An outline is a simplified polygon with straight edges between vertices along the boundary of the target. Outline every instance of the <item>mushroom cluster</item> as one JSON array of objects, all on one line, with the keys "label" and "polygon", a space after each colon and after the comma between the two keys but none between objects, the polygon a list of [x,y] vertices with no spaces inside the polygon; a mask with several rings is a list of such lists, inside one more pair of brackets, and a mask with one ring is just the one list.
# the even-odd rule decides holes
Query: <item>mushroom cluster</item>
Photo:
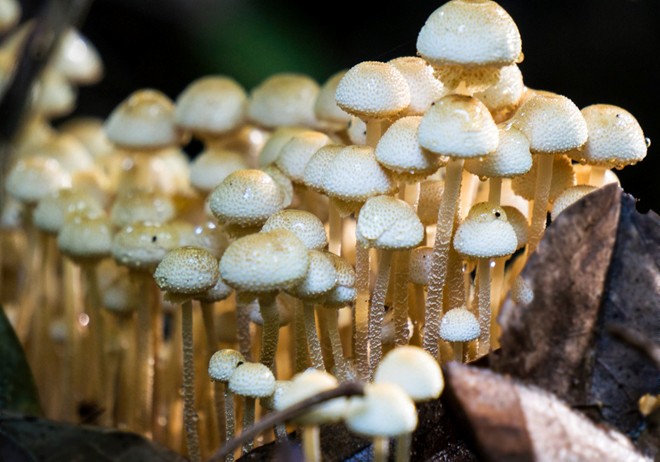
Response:
[{"label": "mushroom cluster", "polygon": [[[644,160],[649,144],[633,114],[615,105],[595,104],[579,109],[568,96],[526,86],[518,65],[523,59],[521,36],[511,16],[494,0],[449,0],[434,11],[418,31],[416,56],[402,56],[388,62],[364,61],[319,83],[302,74],[278,73],[249,90],[226,74],[200,76],[172,99],[154,87],[136,89],[104,119],[73,118],[56,126],[53,119],[66,116],[75,106],[75,85],[92,84],[104,75],[101,61],[93,46],[74,29],[67,30],[35,86],[25,118],[12,144],[4,179],[0,236],[1,302],[23,343],[49,417],[72,422],[82,402],[103,410],[97,424],[141,433],[199,462],[261,417],[348,382],[364,383],[363,396],[335,399],[244,445],[243,452],[300,428],[306,458],[320,460],[319,424],[342,421],[351,432],[373,439],[375,460],[387,460],[391,437],[396,439],[396,460],[406,460],[417,419],[416,402],[438,398],[443,388],[440,365],[448,361],[473,361],[498,347],[497,312],[506,296],[532,298],[516,278],[551,224],[575,201],[608,183],[618,182],[615,170]],[[0,17],[8,36],[0,45],[0,96],[9,87],[20,49],[33,23],[19,24],[17,9],[12,17]],[[194,158],[185,149],[195,140],[204,147]]]}]

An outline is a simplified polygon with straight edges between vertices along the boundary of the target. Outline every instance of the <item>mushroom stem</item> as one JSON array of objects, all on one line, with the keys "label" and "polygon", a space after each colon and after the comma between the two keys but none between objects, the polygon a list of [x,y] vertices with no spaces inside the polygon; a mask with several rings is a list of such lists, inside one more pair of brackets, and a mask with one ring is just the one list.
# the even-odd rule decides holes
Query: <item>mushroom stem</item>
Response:
[{"label": "mushroom stem", "polygon": [[369,320],[370,369],[369,374],[371,378],[382,356],[382,327],[385,311],[384,304],[389,282],[393,251],[382,248],[378,262],[377,276],[372,296]]},{"label": "mushroom stem", "polygon": [[191,300],[187,300],[182,305],[182,330],[183,372],[184,423],[188,454],[191,462],[201,462],[201,455],[199,445],[199,439],[197,425],[197,416],[195,407],[194,374],[193,333],[193,317],[192,304]]},{"label": "mushroom stem", "polygon": [[497,348],[498,344],[497,339],[499,335],[499,327],[497,323],[497,318],[502,300],[502,295],[504,290],[505,280],[505,266],[508,259],[507,257],[500,257],[495,259],[495,265],[492,271],[491,278],[491,304],[493,313],[492,313],[490,329],[490,337],[491,349]]},{"label": "mushroom stem", "polygon": [[[232,394],[229,390],[228,384],[224,382],[223,387],[225,421],[226,435],[225,442],[232,440],[234,437],[235,430],[234,407],[234,399]],[[227,454],[226,459],[227,462],[232,462],[234,459],[234,455],[232,451],[231,453]]]},{"label": "mushroom stem", "polygon": [[320,427],[316,425],[308,425],[303,428],[303,442],[302,440],[304,459],[307,462],[321,462],[320,431]]},{"label": "mushroom stem", "polygon": [[298,301],[295,306],[294,317],[295,339],[295,372],[298,373],[303,371],[308,368],[310,363],[306,332],[305,331],[305,323],[302,302]]},{"label": "mushroom stem", "polygon": [[607,170],[605,167],[594,165],[590,167],[589,172],[588,184],[597,187],[602,187],[605,183],[605,175]]},{"label": "mushroom stem", "polygon": [[325,372],[321,347],[316,326],[314,304],[306,301],[303,304],[303,314],[306,336],[309,348],[309,354],[314,368]]},{"label": "mushroom stem", "polygon": [[276,352],[279,339],[279,332],[280,326],[279,313],[276,302],[276,293],[267,293],[259,296],[259,305],[261,314],[263,319],[263,323],[260,362],[273,371]]},{"label": "mushroom stem", "polygon": [[370,266],[369,249],[356,242],[356,283],[355,285],[357,294],[355,304],[355,329],[354,327],[355,342],[354,355],[357,368],[358,378],[362,380],[367,380],[369,376],[369,303],[370,296],[369,287]]},{"label": "mushroom stem", "polygon": [[[210,381],[204,380],[201,393],[204,399],[207,415],[207,430],[210,440],[209,447],[215,447],[217,443],[218,427],[223,420],[223,405],[219,391],[219,383],[215,382],[212,387]],[[214,314],[214,303],[201,301],[200,304],[206,341],[206,348],[204,357],[207,364],[212,355],[216,350],[218,345]],[[212,400],[207,398],[212,395]]]},{"label": "mushroom stem", "polygon": [[478,307],[478,317],[480,328],[480,334],[478,340],[478,357],[488,353],[490,349],[490,332],[492,313],[491,309],[490,278],[490,259],[480,258],[477,264],[476,282],[477,292],[476,294]]},{"label": "mushroom stem", "polygon": [[434,247],[432,258],[432,264],[425,311],[425,325],[423,343],[424,349],[437,358],[438,357],[439,327],[442,310],[443,294],[446,278],[448,257],[454,226],[454,220],[460,195],[462,177],[463,159],[455,159],[451,158],[446,167],[445,184],[443,195],[439,206]]},{"label": "mushroom stem", "polygon": [[323,307],[320,312],[326,319],[326,325],[329,339],[332,347],[332,351],[335,367],[335,374],[338,378],[340,382],[346,381],[348,378],[349,367],[344,357],[344,352],[338,327],[338,311],[331,308],[327,308]]},{"label": "mushroom stem", "polygon": [[135,374],[136,383],[135,388],[139,396],[137,417],[136,421],[138,430],[144,432],[150,435],[152,430],[151,424],[153,393],[153,379],[155,366],[153,360],[153,325],[151,317],[151,307],[147,296],[150,292],[151,276],[145,272],[136,271],[134,274],[141,282],[141,291],[145,296],[146,300],[141,303],[137,311],[137,318],[136,341],[138,354],[137,363],[139,372]]},{"label": "mushroom stem", "polygon": [[527,256],[534,252],[543,236],[546,224],[547,216],[547,209],[549,200],[553,169],[554,155],[544,154],[538,154],[539,158],[538,169],[534,196],[530,232],[527,249]]},{"label": "mushroom stem", "polygon": [[330,200],[329,202],[328,219],[328,233],[329,235],[328,250],[336,255],[341,255],[342,247],[342,217],[341,217],[334,201]]},{"label": "mushroom stem", "polygon": [[[242,429],[243,433],[247,429],[248,429],[254,424],[255,418],[255,411],[256,401],[254,397],[244,396],[243,422]],[[244,455],[250,452],[254,445],[254,437],[245,441],[242,447],[242,454]]]},{"label": "mushroom stem", "polygon": [[238,292],[236,295],[236,310],[237,332],[237,339],[239,352],[244,356],[246,360],[251,361],[252,355],[252,345],[250,331],[250,313],[256,303],[258,303],[256,298],[243,293]]},{"label": "mushroom stem", "polygon": [[404,345],[409,342],[410,336],[408,321],[408,298],[409,266],[410,250],[402,250],[397,255],[395,260],[393,304],[395,328],[395,345]]},{"label": "mushroom stem", "polygon": [[490,177],[489,180],[489,189],[488,202],[493,203],[499,205],[501,201],[502,178],[498,177]]},{"label": "mushroom stem", "polygon": [[374,456],[373,461],[376,462],[387,462],[389,454],[389,438],[382,436],[378,436],[373,439]]},{"label": "mushroom stem", "polygon": [[447,276],[446,285],[447,289],[444,294],[444,311],[445,313],[451,309],[463,307],[466,303],[465,276],[465,268],[463,259],[459,253],[452,246],[449,250],[447,269]]},{"label": "mushroom stem", "polygon": [[382,121],[379,119],[375,119],[371,118],[366,120],[366,145],[370,146],[375,148],[381,136],[382,132]]},{"label": "mushroom stem", "polygon": [[452,344],[453,356],[453,360],[459,362],[463,363],[464,349],[464,343],[466,342],[462,342],[458,341],[460,342],[451,342]]},{"label": "mushroom stem", "polygon": [[395,462],[407,462],[410,460],[410,456],[412,439],[412,434],[408,433],[396,437],[396,443]]}]

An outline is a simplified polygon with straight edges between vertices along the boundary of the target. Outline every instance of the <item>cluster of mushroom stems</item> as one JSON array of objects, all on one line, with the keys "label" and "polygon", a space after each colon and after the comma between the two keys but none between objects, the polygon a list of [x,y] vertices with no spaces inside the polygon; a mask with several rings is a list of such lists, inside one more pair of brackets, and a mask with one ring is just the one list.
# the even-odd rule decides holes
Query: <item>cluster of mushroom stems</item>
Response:
[{"label": "cluster of mushroom stems", "polygon": [[[342,421],[352,432],[373,439],[375,460],[388,458],[389,438],[396,438],[396,460],[409,458],[410,436],[417,425],[416,402],[438,398],[443,389],[441,363],[476,360],[498,347],[497,311],[507,295],[524,304],[533,300],[533,288],[519,275],[525,263],[538,250],[546,227],[577,199],[618,178],[613,170],[642,161],[650,144],[633,115],[614,104],[593,104],[580,109],[567,96],[526,86],[518,66],[522,60],[521,39],[513,19],[493,0],[448,0],[430,15],[417,36],[417,54],[386,61],[366,61],[332,75],[321,84],[301,73],[275,73],[249,92],[228,75],[200,76],[172,99],[155,88],[137,89],[105,119],[74,117],[56,126],[52,123],[75,108],[75,86],[94,83],[104,72],[93,45],[74,30],[69,31],[36,87],[4,173],[0,259],[2,304],[24,345],[48,416],[74,422],[83,403],[96,408],[100,425],[136,431],[200,461],[260,417],[345,382],[365,383],[363,396],[334,399],[258,438],[258,444],[286,438],[291,430],[300,427],[306,460],[320,460],[319,424]],[[0,47],[0,95],[6,90],[30,24],[0,17],[0,25],[10,31]],[[194,140],[201,148],[193,155],[185,150]]]}]

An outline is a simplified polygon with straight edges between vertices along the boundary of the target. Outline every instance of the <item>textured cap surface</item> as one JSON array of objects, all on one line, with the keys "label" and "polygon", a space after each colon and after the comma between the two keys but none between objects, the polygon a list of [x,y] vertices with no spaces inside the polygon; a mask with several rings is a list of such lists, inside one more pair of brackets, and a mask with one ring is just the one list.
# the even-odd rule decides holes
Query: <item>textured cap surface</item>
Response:
[{"label": "textured cap surface", "polygon": [[236,171],[249,168],[248,161],[241,153],[231,150],[210,148],[205,150],[193,159],[190,166],[190,182],[192,186],[203,192],[209,193],[218,185],[230,174]]},{"label": "textured cap surface", "polygon": [[294,182],[298,183],[302,183],[305,168],[307,163],[317,150],[331,142],[330,138],[325,134],[321,132],[313,130],[308,130],[303,132],[295,134],[287,143],[283,145],[275,162],[279,169]]},{"label": "textured cap surface", "polygon": [[231,376],[238,365],[245,362],[245,359],[241,353],[232,349],[222,349],[214,353],[210,359],[208,369],[209,376],[214,380],[224,382],[228,382]]},{"label": "textured cap surface", "polygon": [[[276,409],[284,409],[296,403],[321,392],[330,390],[336,388],[339,384],[336,378],[329,373],[310,368],[303,372],[293,376],[290,384],[282,394],[280,401],[276,405]],[[301,425],[317,425],[323,423],[336,422],[343,418],[347,400],[341,397],[326,402],[320,405],[314,406],[311,411],[304,414],[295,421]]]},{"label": "textured cap surface", "polygon": [[237,366],[230,378],[228,383],[228,387],[230,391],[241,396],[256,398],[262,398],[270,396],[274,392],[275,386],[275,377],[268,367],[260,363],[245,362]]},{"label": "textured cap surface", "polygon": [[195,294],[206,291],[215,285],[219,276],[218,260],[207,250],[191,246],[187,246],[174,249],[168,252],[157,266],[154,274],[154,278],[159,288],[172,294]]},{"label": "textured cap surface", "polygon": [[376,196],[368,199],[361,208],[357,222],[356,237],[362,246],[383,249],[406,249],[414,247],[420,243],[424,235],[424,228],[412,207],[404,201],[390,196]]},{"label": "textured cap surface", "polygon": [[509,178],[526,173],[531,169],[533,161],[529,141],[525,135],[517,129],[511,126],[505,127],[501,126],[499,129],[499,142],[496,150],[482,159],[470,159],[466,160],[464,167],[467,171],[482,178]]},{"label": "textured cap surface", "polygon": [[103,214],[95,213],[97,214],[89,215],[83,214],[70,216],[62,226],[58,234],[57,239],[58,246],[62,253],[78,261],[91,260],[97,260],[110,255],[111,251],[113,236],[113,229],[109,218]]},{"label": "textured cap surface", "polygon": [[553,202],[551,212],[551,219],[555,220],[559,214],[563,212],[568,207],[579,200],[586,195],[596,190],[597,187],[590,185],[575,185],[564,190],[557,196]]},{"label": "textured cap surface", "polygon": [[123,228],[113,236],[112,253],[114,259],[121,265],[138,270],[152,271],[169,251],[179,246],[179,235],[175,228],[165,224],[143,223],[137,222]]},{"label": "textured cap surface", "polygon": [[441,82],[435,77],[433,67],[428,64],[423,58],[415,56],[403,56],[388,61],[388,63],[394,66],[403,76],[408,84],[410,95],[410,103],[406,109],[404,114],[411,115],[421,115],[429,108],[432,103],[446,94],[446,90]]},{"label": "textured cap surface", "polygon": [[446,312],[442,318],[440,324],[440,337],[446,341],[455,342],[465,342],[473,340],[479,337],[480,331],[479,323],[475,316],[469,310],[462,308],[455,308]]},{"label": "textured cap surface", "polygon": [[444,388],[444,380],[439,364],[432,355],[422,348],[409,345],[405,345],[396,347],[388,352],[377,366],[374,377],[374,383],[393,383],[398,385],[415,401],[423,401],[438,398]]},{"label": "textured cap surface", "polygon": [[328,292],[337,284],[337,274],[332,260],[328,257],[326,252],[322,252],[317,250],[311,250],[308,252],[309,262],[308,270],[304,278],[288,292],[301,299],[314,299],[319,297],[323,294]]},{"label": "textured cap surface", "polygon": [[424,286],[428,285],[430,279],[433,248],[428,246],[421,246],[411,250],[409,261],[409,278],[412,283]]},{"label": "textured cap surface", "polygon": [[320,250],[326,247],[328,244],[325,228],[322,221],[314,214],[305,210],[289,209],[284,209],[270,216],[261,229],[262,232],[267,232],[276,229],[286,229],[294,233],[304,244],[309,249]]},{"label": "textured cap surface", "polygon": [[462,255],[474,258],[494,258],[513,254],[517,248],[517,239],[514,229],[508,222],[506,214],[502,208],[486,201],[472,206],[466,218],[457,228],[453,241],[454,248]]}]

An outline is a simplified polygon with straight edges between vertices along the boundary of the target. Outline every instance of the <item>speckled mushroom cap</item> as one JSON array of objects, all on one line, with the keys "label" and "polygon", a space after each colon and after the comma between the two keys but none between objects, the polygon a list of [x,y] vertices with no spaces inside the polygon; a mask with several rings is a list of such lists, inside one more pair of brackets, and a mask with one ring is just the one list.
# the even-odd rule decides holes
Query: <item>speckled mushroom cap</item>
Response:
[{"label": "speckled mushroom cap", "polygon": [[173,249],[167,253],[158,265],[154,273],[154,278],[159,288],[173,295],[191,295],[204,292],[212,288],[216,283],[219,276],[219,268],[218,261],[211,253],[204,249],[191,246],[186,246]]},{"label": "speckled mushroom cap", "polygon": [[284,209],[270,216],[261,229],[262,233],[278,229],[286,229],[294,233],[303,243],[309,250],[323,250],[328,244],[326,232],[323,222],[314,214],[305,210],[291,209]]},{"label": "speckled mushroom cap", "polygon": [[494,151],[497,147],[499,140],[499,131],[487,107],[480,101],[473,97],[454,94],[450,94],[435,102],[424,114],[418,128],[418,137],[420,145],[434,153],[455,158],[474,158],[482,157]]},{"label": "speckled mushroom cap", "polygon": [[534,293],[532,285],[524,278],[520,275],[513,280],[509,294],[510,299],[515,303],[519,305],[524,306],[530,304],[534,299]]},{"label": "speckled mushroom cap", "polygon": [[453,246],[459,254],[471,258],[495,258],[513,254],[517,248],[517,239],[514,229],[508,222],[505,211],[500,207],[488,202],[481,202],[472,206],[465,219],[458,227],[453,238]]},{"label": "speckled mushroom cap", "polygon": [[392,118],[403,112],[410,105],[410,93],[406,79],[393,65],[384,62],[374,61],[364,61],[353,66],[346,72],[338,84],[335,96],[338,106],[349,114],[357,116],[364,120],[369,119],[381,119]]},{"label": "speckled mushroom cap", "polygon": [[440,337],[444,340],[451,342],[467,342],[478,338],[480,334],[480,328],[479,323],[474,314],[464,308],[455,308],[446,312],[442,318],[440,324]]},{"label": "speckled mushroom cap", "polygon": [[273,394],[267,397],[260,400],[260,404],[266,409],[272,411],[277,409],[280,405],[280,401],[282,397],[287,391],[291,384],[291,380],[275,380],[275,388]]},{"label": "speckled mushroom cap", "polygon": [[311,300],[318,299],[324,294],[328,292],[337,285],[337,273],[334,265],[327,252],[315,250],[308,251],[309,264],[308,271],[303,279],[297,284],[287,291],[287,292],[296,297],[305,300]]},{"label": "speckled mushroom cap", "polygon": [[327,168],[324,185],[325,193],[330,197],[349,202],[364,202],[370,197],[381,194],[387,194],[393,192],[396,186],[391,174],[376,161],[374,149],[365,145],[348,145],[338,152],[332,159]]},{"label": "speckled mushroom cap", "polygon": [[303,177],[305,168],[307,163],[317,150],[326,145],[331,143],[331,139],[325,134],[321,132],[313,130],[307,130],[303,132],[295,134],[287,143],[283,145],[275,162],[276,166],[295,183],[303,183]]},{"label": "speckled mushroom cap", "polygon": [[326,127],[335,130],[345,129],[350,121],[351,116],[338,106],[335,97],[337,86],[347,71],[344,69],[333,74],[323,83],[317,96],[314,107],[316,117],[322,127]]},{"label": "speckled mushroom cap", "polygon": [[388,61],[388,63],[394,66],[403,76],[408,84],[410,95],[410,103],[405,112],[406,115],[422,115],[430,106],[435,101],[439,99],[447,93],[447,91],[441,82],[435,77],[433,68],[427,61],[420,57],[416,56],[403,56]]},{"label": "speckled mushroom cap", "polygon": [[234,79],[224,75],[207,75],[190,82],[177,97],[175,103],[174,120],[179,127],[189,131],[195,136],[202,138],[223,135],[239,127],[245,121],[247,102],[247,91]]},{"label": "speckled mushroom cap", "polygon": [[413,208],[407,202],[390,196],[382,195],[369,198],[362,207],[357,220],[356,237],[358,242],[365,247],[384,249],[407,249],[417,246],[424,237],[424,228]]},{"label": "speckled mushroom cap", "polygon": [[220,270],[221,276],[226,283],[239,291],[254,293],[271,292],[288,288],[296,284],[305,277],[309,263],[307,246],[292,232],[285,229],[277,229],[272,231],[253,234],[238,239],[229,245],[220,262]]},{"label": "speckled mushroom cap", "polygon": [[42,198],[37,203],[32,215],[33,223],[40,230],[50,234],[57,234],[66,221],[67,216],[72,214],[81,212],[101,214],[103,211],[103,206],[95,199],[85,192],[75,188],[65,188],[57,191]]},{"label": "speckled mushroom cap", "polygon": [[92,156],[80,141],[72,135],[64,133],[60,133],[34,145],[30,148],[21,152],[21,157],[24,158],[38,156],[48,157],[55,160],[68,172],[73,175],[74,173],[90,169],[94,167],[94,160]]},{"label": "speckled mushroom cap", "polygon": [[516,63],[501,68],[497,82],[480,92],[475,93],[474,96],[483,102],[490,111],[497,124],[509,118],[522,102],[523,96],[526,88],[523,79],[522,73]]},{"label": "speckled mushroom cap", "polygon": [[423,286],[427,286],[430,279],[433,248],[428,246],[420,246],[411,250],[409,260],[409,274],[410,282]]},{"label": "speckled mushroom cap", "polygon": [[447,159],[423,148],[419,143],[417,133],[422,116],[407,116],[397,120],[383,133],[375,148],[375,156],[379,163],[394,173],[396,177],[409,182],[415,182],[432,174],[442,166],[446,164]]},{"label": "speckled mushroom cap", "polygon": [[18,159],[9,169],[5,182],[5,189],[10,195],[22,203],[31,204],[35,204],[41,199],[51,194],[60,189],[71,187],[71,176],[56,160],[44,157],[38,156],[22,159]]},{"label": "speckled mushroom cap", "polygon": [[253,398],[264,398],[269,396],[274,392],[275,386],[275,378],[269,367],[259,363],[245,362],[237,366],[230,378],[228,383],[228,387],[230,391],[238,395]]},{"label": "speckled mushroom cap", "polygon": [[399,385],[392,383],[367,383],[364,388],[364,396],[350,398],[344,420],[345,424],[350,431],[363,436],[372,437],[380,436],[393,437],[414,432],[418,422],[417,413],[414,402]]},{"label": "speckled mushroom cap", "polygon": [[402,345],[396,347],[388,352],[377,366],[374,376],[374,383],[393,383],[399,385],[408,395],[414,401],[418,402],[438,398],[444,388],[444,380],[440,366],[434,357],[421,347],[410,345]]},{"label": "speckled mushroom cap", "polygon": [[209,360],[208,371],[210,378],[213,380],[221,382],[228,382],[233,373],[238,366],[246,361],[243,355],[235,349],[222,349],[214,353]]},{"label": "speckled mushroom cap", "polygon": [[128,189],[118,194],[115,200],[110,207],[110,217],[114,225],[118,227],[123,227],[131,224],[137,222],[147,221],[157,223],[163,223],[172,220],[176,214],[175,206],[171,197],[160,192],[148,191],[140,189]]},{"label": "speckled mushroom cap", "polygon": [[516,207],[509,205],[502,205],[501,207],[505,212],[509,223],[513,228],[516,235],[517,245],[517,250],[523,247],[527,244],[529,237],[529,228],[530,228],[528,220],[524,213]]},{"label": "speckled mushroom cap", "polygon": [[8,0],[2,2],[2,6],[0,8],[0,32],[4,33],[9,31],[20,21],[22,10],[21,3],[16,0]]},{"label": "speckled mushroom cap", "polygon": [[191,244],[205,249],[212,253],[216,258],[220,259],[229,244],[229,240],[222,227],[217,224],[214,220],[208,220],[193,227],[193,236],[191,242]]},{"label": "speckled mushroom cap", "polygon": [[439,179],[433,179],[429,178],[420,182],[420,191],[418,203],[417,212],[421,222],[426,226],[433,225],[437,223],[439,205],[444,187],[444,181]]},{"label": "speckled mushroom cap", "polygon": [[488,0],[450,0],[432,12],[419,32],[416,45],[418,54],[436,67],[447,65],[458,65],[468,67],[495,66],[499,67],[513,63],[521,59],[522,43],[519,31],[515,23],[508,13],[496,2]]},{"label": "speckled mushroom cap", "polygon": [[282,147],[295,135],[309,130],[309,128],[302,126],[281,126],[274,129],[260,150],[258,156],[258,163],[259,167],[264,167],[275,163]]},{"label": "speckled mushroom cap", "polygon": [[96,262],[101,259],[111,255],[112,243],[114,234],[112,225],[108,216],[103,213],[93,213],[91,214],[84,213],[71,215],[66,219],[57,236],[58,247],[63,254],[78,262]]},{"label": "speckled mushroom cap", "polygon": [[[552,203],[555,199],[563,190],[576,184],[576,177],[570,159],[564,155],[554,155],[549,200]],[[525,174],[514,177],[511,181],[511,189],[518,195],[529,201],[534,200],[534,194],[538,173],[538,160],[536,156],[533,156],[533,161],[532,168]]]},{"label": "speckled mushroom cap", "polygon": [[314,191],[324,194],[325,193],[324,186],[327,170],[333,158],[339,151],[345,147],[344,145],[331,143],[324,146],[318,149],[309,160],[305,166],[305,169],[303,173],[303,182],[306,186]]},{"label": "speckled mushroom cap", "polygon": [[295,73],[278,73],[268,77],[249,92],[247,114],[250,121],[262,127],[271,128],[282,126],[294,126],[299,125],[309,127],[316,127],[316,119],[314,111],[314,105],[320,90],[319,84],[309,76]]},{"label": "speckled mushroom cap", "polygon": [[112,255],[117,263],[135,270],[152,272],[169,251],[179,246],[179,235],[173,227],[166,224],[162,224],[143,222],[136,222],[123,228],[114,234],[112,246]]},{"label": "speckled mushroom cap", "polygon": [[469,172],[480,177],[481,179],[492,178],[510,178],[527,173],[531,169],[533,161],[529,141],[525,135],[513,126],[499,126],[499,143],[496,150],[482,159],[469,159],[465,161],[464,168]]},{"label": "speckled mushroom cap", "polygon": [[330,252],[326,252],[326,256],[332,261],[335,268],[336,278],[336,285],[332,290],[325,294],[323,304],[328,307],[335,308],[340,308],[352,304],[355,300],[357,294],[355,289],[356,277],[356,273],[354,268],[346,259],[334,254]]},{"label": "speckled mushroom cap", "polygon": [[77,29],[73,27],[69,27],[62,35],[53,53],[50,62],[54,70],[60,73],[68,80],[73,83],[80,85],[88,85],[98,82],[102,77],[104,73],[104,67],[100,55],[94,45]]},{"label": "speckled mushroom cap", "polygon": [[[310,368],[293,376],[290,384],[282,394],[279,403],[276,403],[276,408],[279,410],[292,406],[298,402],[322,392],[336,388],[339,384],[336,378],[332,375],[326,372]],[[304,414],[295,421],[300,425],[315,425],[340,421],[343,418],[347,402],[345,398],[339,397],[313,407],[312,410]]]},{"label": "speckled mushroom cap", "polygon": [[115,145],[129,149],[154,149],[181,144],[181,135],[174,121],[174,104],[165,94],[158,90],[152,89],[141,89],[132,93],[113,110],[106,120],[104,127],[109,140]]},{"label": "speckled mushroom cap", "polygon": [[213,303],[227,299],[233,292],[234,290],[231,286],[227,285],[223,279],[219,275],[219,259],[218,261],[218,277],[216,283],[209,289],[205,291],[195,295],[194,299],[204,302],[209,303]]},{"label": "speckled mushroom cap", "polygon": [[222,223],[244,226],[259,226],[266,222],[268,217],[283,208],[284,195],[280,187],[270,175],[263,171],[255,169],[242,169],[229,174],[210,194],[208,200],[209,207],[214,216]]},{"label": "speckled mushroom cap", "polygon": [[594,104],[583,108],[581,112],[586,122],[588,131],[588,138],[582,149],[571,151],[566,154],[571,158],[582,163],[601,166],[608,168],[621,168],[627,165],[632,165],[644,159],[648,149],[647,142],[642,129],[635,117],[623,108],[607,104]]},{"label": "speckled mushroom cap", "polygon": [[529,140],[531,151],[536,154],[551,154],[564,153],[571,150],[580,148],[587,141],[588,131],[586,121],[579,109],[572,100],[562,95],[546,92],[537,92],[520,106],[511,120],[514,126],[520,130]]},{"label": "speckled mushroom cap", "polygon": [[557,217],[560,214],[568,207],[579,200],[586,195],[596,190],[597,187],[590,185],[576,185],[571,187],[567,188],[558,195],[553,202],[551,210],[551,219],[554,221]]},{"label": "speckled mushroom cap", "polygon": [[202,192],[208,194],[230,174],[238,170],[248,169],[249,165],[246,158],[240,153],[235,151],[210,147],[206,149],[193,159],[190,166],[190,182],[193,187]]},{"label": "speckled mushroom cap", "polygon": [[286,175],[274,164],[269,165],[261,168],[261,170],[269,175],[281,189],[283,196],[282,208],[288,207],[292,204],[294,196],[294,188],[291,179]]}]

